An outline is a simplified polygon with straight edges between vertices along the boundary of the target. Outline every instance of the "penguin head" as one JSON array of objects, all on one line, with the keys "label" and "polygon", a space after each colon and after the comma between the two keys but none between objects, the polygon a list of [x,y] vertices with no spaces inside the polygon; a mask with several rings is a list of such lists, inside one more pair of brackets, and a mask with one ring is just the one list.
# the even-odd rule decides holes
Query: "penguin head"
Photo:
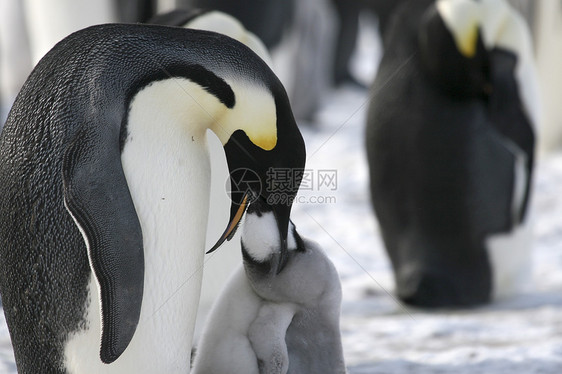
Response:
[{"label": "penguin head", "polygon": [[[220,139],[224,147],[230,173],[231,185],[230,197],[232,202],[229,224],[217,242],[208,252],[216,250],[224,241],[232,238],[246,209],[250,204],[259,200],[260,210],[272,212],[275,217],[280,236],[282,252],[285,253],[291,205],[299,186],[305,159],[304,141],[297,127],[284,89],[279,81],[271,71],[272,61],[266,48],[259,38],[249,31],[235,18],[223,12],[198,10],[194,11],[178,10],[151,19],[151,23],[176,25],[191,29],[197,29],[223,34],[243,44],[253,51],[267,65],[250,72],[254,76],[259,75],[265,71],[268,80],[257,83],[252,77],[227,74],[219,85],[215,79],[213,93],[217,97],[221,97],[218,110],[216,105],[206,106],[202,117],[212,117],[214,123],[209,127]],[[275,176],[280,173],[290,180],[277,181]],[[202,103],[207,94],[197,95],[197,99]],[[207,84],[202,84],[208,92],[210,79],[206,79]]]},{"label": "penguin head", "polygon": [[494,91],[493,78],[490,71],[494,52],[499,51],[511,54],[516,61],[514,73],[525,110],[533,123],[539,123],[540,107],[538,103],[538,87],[533,58],[532,44],[528,27],[519,13],[508,4],[506,0],[438,0],[427,9],[422,20],[419,32],[419,42],[421,58],[427,72],[450,96],[471,97],[487,97]]},{"label": "penguin head", "polygon": [[[231,208],[229,224],[223,234],[209,252],[213,251],[225,241],[231,239],[247,207],[251,204],[259,203],[260,211],[273,213],[279,233],[281,252],[287,252],[287,239],[291,206],[299,188],[305,163],[305,150],[304,141],[293,116],[285,91],[280,84],[271,87],[270,92],[261,88],[256,89],[245,86],[238,88],[233,83],[234,91],[240,93],[237,97],[237,103],[229,113],[225,113],[222,120],[212,129],[223,142],[230,174],[231,196]],[[281,262],[278,269],[280,271],[285,263]]]},{"label": "penguin head", "polygon": [[436,9],[449,31],[452,35],[459,51],[467,58],[474,57],[477,53],[477,41],[480,36],[487,50],[499,47],[509,50],[516,54],[525,58],[531,54],[531,45],[524,21],[520,15],[504,0],[438,0],[434,3]]},{"label": "penguin head", "polygon": [[[482,39],[478,22],[471,17],[462,18],[462,26],[469,19],[475,22],[469,23],[475,27],[473,28],[457,26],[463,31],[456,31],[448,26],[436,3],[428,8],[422,17],[418,38],[419,50],[423,68],[433,82],[449,96],[464,99],[470,97],[485,97],[489,89],[489,74],[487,52]],[[462,34],[463,38],[457,37],[458,32]]]}]

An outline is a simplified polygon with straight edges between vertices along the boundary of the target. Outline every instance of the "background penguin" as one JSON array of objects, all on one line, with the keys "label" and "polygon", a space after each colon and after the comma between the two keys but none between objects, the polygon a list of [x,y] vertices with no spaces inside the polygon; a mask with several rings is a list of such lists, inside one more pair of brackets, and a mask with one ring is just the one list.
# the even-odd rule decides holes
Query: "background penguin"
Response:
[{"label": "background penguin", "polygon": [[372,199],[387,251],[393,265],[398,296],[408,303],[425,306],[464,306],[487,302],[492,298],[516,292],[528,282],[530,241],[527,209],[529,201],[536,132],[535,127],[539,121],[539,109],[530,38],[525,23],[504,0],[446,0],[432,1],[409,1],[398,10],[389,27],[384,53],[374,85],[367,126],[367,147],[370,171]]},{"label": "background penguin", "polygon": [[182,27],[217,32],[226,35],[244,44],[250,48],[271,67],[272,66],[271,57],[264,42],[250,31],[246,29],[242,23],[236,18],[228,14],[221,11],[198,9],[189,10],[185,9],[178,9],[168,12],[160,13],[149,19],[146,23]]},{"label": "background penguin", "polygon": [[[143,25],[100,25],[74,33],[55,46],[38,64],[20,91],[0,138],[0,287],[19,372],[80,373],[124,373],[185,372],[189,370],[191,338],[199,294],[208,205],[209,172],[205,130],[212,129],[223,144],[230,170],[245,168],[254,172],[264,186],[268,168],[304,168],[305,153],[303,141],[293,118],[285,91],[271,70],[250,49],[226,36],[197,30]],[[217,245],[231,237],[242,216],[254,184],[245,183],[239,174],[233,174],[230,222]],[[278,225],[281,250],[285,250],[291,205],[271,205]],[[267,200],[268,190],[252,191]],[[288,189],[289,197],[297,193]]]},{"label": "background penguin", "polygon": [[280,43],[284,33],[290,25],[295,9],[295,0],[287,0],[283,1],[271,0],[240,0],[235,2],[226,0],[181,0],[180,2],[185,7],[192,7],[217,10],[229,14],[237,19],[252,33],[256,35],[263,41],[267,48],[272,48]]},{"label": "background penguin", "polygon": [[55,44],[70,33],[94,24],[100,23],[115,22],[117,18],[113,10],[113,0],[101,0],[97,1],[81,0],[62,0],[52,1],[30,0],[3,0],[0,4],[0,131],[16,96],[33,67]]},{"label": "background penguin", "polygon": [[362,12],[368,11],[376,15],[379,35],[384,38],[388,22],[394,10],[404,0],[331,0],[331,4],[336,12],[338,24],[334,55],[333,59],[332,76],[333,83],[337,86],[344,84],[350,84],[358,86],[364,85],[357,81],[350,70],[350,66],[354,51],[355,51],[359,32],[359,19]]},{"label": "background penguin", "polygon": [[[336,269],[320,247],[315,243],[300,237],[292,223],[290,225],[288,241],[288,258],[283,260],[279,248],[279,241],[274,214],[258,200],[248,208],[241,235],[244,263],[234,274],[215,305],[205,327],[195,358],[193,373],[235,374],[282,373],[346,373],[345,369],[339,325],[341,297],[341,287]],[[278,261],[286,261],[283,271],[277,274]]]}]

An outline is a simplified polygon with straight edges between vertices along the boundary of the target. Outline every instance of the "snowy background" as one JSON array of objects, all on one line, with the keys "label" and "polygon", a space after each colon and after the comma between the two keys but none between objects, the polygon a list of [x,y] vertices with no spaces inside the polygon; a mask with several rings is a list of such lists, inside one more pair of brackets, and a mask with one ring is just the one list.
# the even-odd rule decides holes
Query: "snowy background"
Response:
[{"label": "snowy background", "polygon": [[[312,123],[303,123],[301,127],[307,146],[307,168],[313,178],[308,190],[303,190],[293,210],[293,220],[302,234],[320,243],[334,262],[340,274],[343,288],[343,299],[341,325],[346,362],[350,374],[454,373],[517,374],[558,374],[562,372],[562,197],[562,153],[549,153],[540,157],[537,164],[532,205],[535,233],[533,257],[534,281],[530,292],[486,306],[467,310],[422,310],[403,305],[393,297],[393,282],[390,264],[384,251],[369,199],[367,165],[363,140],[365,116],[370,92],[344,87],[325,96],[321,110]],[[15,374],[13,355],[4,317],[0,312],[0,373]],[[373,74],[373,65],[363,66],[359,63],[358,68],[366,78]],[[370,55],[362,60],[372,60],[372,48],[363,48]]]}]

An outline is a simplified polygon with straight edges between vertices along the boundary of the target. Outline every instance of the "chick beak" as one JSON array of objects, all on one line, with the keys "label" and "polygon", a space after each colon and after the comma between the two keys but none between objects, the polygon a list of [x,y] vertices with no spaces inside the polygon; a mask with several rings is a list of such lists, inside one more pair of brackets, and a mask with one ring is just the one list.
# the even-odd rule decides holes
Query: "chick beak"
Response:
[{"label": "chick beak", "polygon": [[279,233],[280,243],[279,261],[276,268],[276,274],[279,274],[284,268],[287,264],[289,258],[287,242],[289,222],[290,218],[291,205],[287,204],[277,204],[273,205],[270,205],[276,220]]}]

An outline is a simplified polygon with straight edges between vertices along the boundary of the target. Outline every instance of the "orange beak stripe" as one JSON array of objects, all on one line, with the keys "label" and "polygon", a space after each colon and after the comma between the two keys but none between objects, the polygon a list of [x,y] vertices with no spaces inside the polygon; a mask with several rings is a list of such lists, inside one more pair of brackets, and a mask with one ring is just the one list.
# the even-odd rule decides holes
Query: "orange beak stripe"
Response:
[{"label": "orange beak stripe", "polygon": [[216,250],[226,240],[230,240],[230,236],[231,236],[238,225],[243,216],[246,209],[247,204],[248,200],[248,194],[245,194],[241,204],[233,218],[222,235],[214,246],[210,250],[206,252],[208,254]]}]

